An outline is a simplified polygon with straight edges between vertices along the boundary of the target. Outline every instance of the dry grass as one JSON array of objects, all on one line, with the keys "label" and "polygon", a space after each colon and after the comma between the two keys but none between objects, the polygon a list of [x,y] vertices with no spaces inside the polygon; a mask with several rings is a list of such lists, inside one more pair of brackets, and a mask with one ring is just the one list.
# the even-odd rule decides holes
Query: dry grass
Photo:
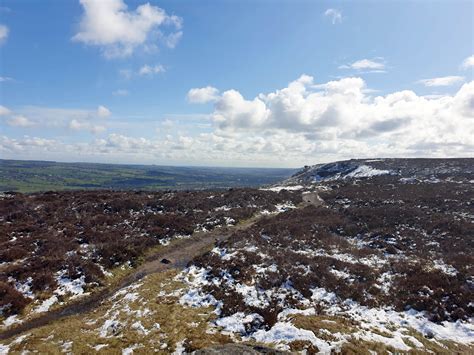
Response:
[{"label": "dry grass", "polygon": [[[122,350],[134,346],[134,354],[147,354],[151,352],[167,354],[175,350],[177,344],[182,344],[188,352],[216,345],[229,343],[235,341],[225,334],[209,332],[209,325],[216,317],[212,308],[187,308],[178,303],[178,298],[185,290],[183,284],[174,279],[178,271],[172,270],[166,272],[149,275],[138,284],[112,299],[107,301],[97,309],[89,313],[60,320],[50,325],[36,329],[24,337],[10,340],[10,349],[12,354],[28,351],[49,354],[60,354],[66,349],[75,354],[90,354],[99,353],[97,346],[101,345],[100,354],[121,354]],[[357,331],[358,323],[342,317],[319,315],[293,315],[290,320],[296,327],[313,331],[318,338],[323,339],[337,333],[347,335],[348,342],[341,345],[340,354],[369,354],[371,350],[383,355],[397,350],[380,343],[360,340],[350,335]],[[439,342],[427,339],[417,332],[413,331],[407,334],[422,342],[426,348],[410,351],[415,354],[422,354],[430,352],[441,353],[456,353],[463,354],[472,353],[473,348],[450,342]],[[319,350],[309,342],[295,341],[289,344],[291,352],[305,352],[309,354],[316,354]],[[121,325],[118,331],[105,337],[100,337],[100,331],[106,319],[115,318]],[[133,327],[138,320],[147,332],[146,334]],[[126,302],[125,297],[136,292],[138,296]],[[160,326],[156,327],[157,322]]]},{"label": "dry grass", "polygon": [[[135,292],[140,296],[135,300],[128,302],[123,302],[125,294],[117,297],[114,305],[112,299],[106,302],[93,312],[60,320],[50,325],[34,330],[18,343],[9,345],[12,353],[18,353],[26,350],[50,354],[58,354],[62,352],[64,344],[71,342],[70,350],[75,354],[90,354],[98,352],[93,348],[99,345],[108,345],[99,351],[103,354],[120,354],[122,349],[136,345],[135,353],[168,353],[174,351],[177,343],[184,342],[184,346],[189,350],[194,350],[213,345],[229,343],[231,339],[225,335],[207,333],[208,323],[215,318],[211,308],[185,308],[177,302],[177,296],[184,285],[173,280],[176,270],[151,275],[145,278],[140,286],[129,293]],[[121,324],[121,329],[114,334],[106,337],[99,337],[101,327],[107,318],[113,315],[117,311],[115,319]],[[139,320],[146,330],[146,334],[134,328],[133,324]],[[147,309],[148,314],[142,314]],[[121,303],[121,307],[116,306]],[[156,323],[160,325],[158,329]]]}]

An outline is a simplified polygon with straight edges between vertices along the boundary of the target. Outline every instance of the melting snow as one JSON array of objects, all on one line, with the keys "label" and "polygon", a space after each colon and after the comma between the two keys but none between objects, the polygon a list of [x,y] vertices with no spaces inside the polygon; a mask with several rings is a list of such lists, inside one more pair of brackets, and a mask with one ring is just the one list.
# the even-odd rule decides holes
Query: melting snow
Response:
[{"label": "melting snow", "polygon": [[300,190],[304,188],[304,186],[300,185],[295,185],[291,186],[275,186],[267,188],[262,188],[259,190],[268,191],[280,192],[281,190],[294,191]]},{"label": "melting snow", "polygon": [[273,343],[277,343],[282,350],[289,350],[289,347],[283,344],[298,340],[309,341],[318,347],[321,353],[330,353],[331,348],[327,342],[316,337],[312,331],[301,329],[288,322],[278,322],[269,330],[258,330],[247,338],[255,339],[256,342]]},{"label": "melting snow", "polygon": [[34,313],[38,313],[47,312],[51,306],[57,302],[58,300],[57,296],[55,295],[54,295],[42,302],[42,304],[37,307],[33,310]]},{"label": "melting snow", "polygon": [[441,271],[450,276],[456,276],[458,272],[453,266],[446,264],[445,264],[443,260],[435,260],[434,263],[433,267],[436,269]]},{"label": "melting snow", "polygon": [[362,165],[358,167],[353,171],[347,174],[344,178],[366,178],[370,177],[383,175],[387,175],[391,173],[389,170],[382,170],[376,169],[366,165]]},{"label": "melting snow", "polygon": [[203,268],[198,268],[193,265],[185,270],[176,277],[177,280],[184,282],[189,286],[188,290],[179,300],[180,304],[186,305],[192,307],[204,307],[215,306],[216,308],[215,312],[219,314],[222,303],[217,301],[212,295],[203,293],[201,287],[210,283],[206,278],[208,271]]},{"label": "melting snow", "polygon": [[59,295],[71,294],[73,298],[74,297],[81,295],[85,292],[83,288],[86,284],[85,281],[85,277],[86,276],[82,275],[78,278],[73,280],[65,276],[66,270],[64,270],[59,272],[58,271],[57,282],[59,286],[55,293]]},{"label": "melting snow", "polygon": [[[414,347],[423,347],[423,344],[407,333],[413,329],[426,336],[439,340],[451,340],[456,342],[468,344],[474,342],[474,325],[466,322],[443,322],[439,324],[429,321],[424,313],[411,310],[403,312],[397,312],[390,308],[369,308],[349,299],[341,300],[334,292],[330,292],[323,288],[316,288],[312,289],[311,301],[306,299],[293,288],[290,283],[284,283],[278,288],[267,290],[260,289],[252,285],[236,283],[230,275],[223,275],[221,279],[207,280],[208,270],[192,266],[180,273],[179,278],[188,284],[189,290],[180,298],[180,303],[186,305],[194,307],[216,306],[215,313],[220,315],[222,304],[211,295],[202,292],[202,286],[224,282],[233,287],[235,291],[242,295],[246,304],[250,306],[265,307],[270,299],[278,299],[284,304],[286,297],[290,295],[300,301],[300,306],[306,309],[287,308],[278,314],[278,321],[270,330],[258,329],[262,321],[261,316],[254,313],[249,314],[238,312],[230,316],[220,318],[215,321],[214,325],[221,328],[222,333],[238,333],[246,340],[254,340],[259,342],[274,343],[283,350],[288,350],[288,343],[297,340],[306,340],[318,347],[321,352],[326,353],[338,348],[351,336],[364,340],[381,342],[403,351],[407,351]],[[295,327],[288,318],[289,315],[296,314],[310,315],[319,314],[314,307],[309,307],[314,304],[322,306],[324,314],[349,318],[359,323],[359,331],[346,335],[340,333],[332,334],[336,339],[327,341],[321,339],[311,331]],[[388,292],[392,276],[390,273],[384,273],[380,279],[382,291]],[[212,251],[224,257],[228,255],[225,249],[216,248]],[[277,266],[273,265],[267,266],[256,266],[257,270],[264,272]],[[342,277],[351,276],[340,271]],[[380,335],[380,332],[390,334],[386,336]]]},{"label": "melting snow", "polygon": [[126,348],[122,349],[122,355],[129,355],[133,354],[134,350],[142,346],[143,345],[135,344]]},{"label": "melting snow", "polygon": [[171,354],[174,355],[180,355],[185,354],[184,341],[186,340],[182,340],[176,344],[175,351]]},{"label": "melting snow", "polygon": [[93,347],[92,348],[97,351],[99,351],[103,348],[108,346],[108,344],[99,344]]},{"label": "melting snow", "polygon": [[18,315],[14,315],[10,316],[3,321],[3,326],[8,327],[11,325],[22,322],[19,318],[18,320]]},{"label": "melting snow", "polygon": [[259,315],[255,313],[246,315],[246,314],[242,312],[238,312],[230,316],[217,319],[215,322],[216,326],[222,327],[225,332],[245,334],[246,330],[245,324],[250,324],[256,322],[263,322],[263,318]]}]

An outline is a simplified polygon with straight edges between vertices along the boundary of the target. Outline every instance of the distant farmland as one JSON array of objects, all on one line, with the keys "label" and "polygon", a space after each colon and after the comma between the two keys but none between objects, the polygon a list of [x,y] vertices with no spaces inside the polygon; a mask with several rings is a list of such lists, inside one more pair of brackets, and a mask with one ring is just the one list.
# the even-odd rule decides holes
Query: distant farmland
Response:
[{"label": "distant farmland", "polygon": [[61,163],[45,161],[0,160],[0,191],[34,192],[56,190],[101,189],[132,190],[195,189],[212,188],[251,187],[274,183],[282,180],[293,174],[296,170],[290,169],[237,168],[196,167],[182,167],[143,165],[128,165],[81,163]]}]

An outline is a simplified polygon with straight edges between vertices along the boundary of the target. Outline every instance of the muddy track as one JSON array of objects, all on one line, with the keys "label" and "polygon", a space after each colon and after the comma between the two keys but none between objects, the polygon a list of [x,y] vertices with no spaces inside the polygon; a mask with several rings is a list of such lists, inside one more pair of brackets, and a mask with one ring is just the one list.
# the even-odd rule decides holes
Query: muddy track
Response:
[{"label": "muddy track", "polygon": [[[234,232],[247,229],[260,220],[264,216],[258,216],[234,226],[218,228],[208,232],[201,232],[195,233],[190,239],[179,239],[164,247],[157,252],[151,255],[146,257],[144,263],[130,274],[123,277],[119,282],[92,294],[82,299],[64,306],[5,330],[0,333],[0,340],[4,340],[22,333],[48,324],[52,322],[63,318],[88,312],[96,308],[104,301],[123,288],[128,286],[137,281],[150,274],[171,269],[183,269],[194,258],[201,255],[212,247],[216,242],[227,240]],[[306,195],[306,197],[300,207],[303,207],[308,204],[321,205],[323,202],[315,192]],[[162,259],[166,259],[168,262],[163,264]]]},{"label": "muddy track", "polygon": [[[212,231],[195,233],[191,238],[175,240],[155,253],[145,258],[145,262],[130,274],[125,276],[117,283],[94,293],[82,299],[51,311],[1,332],[0,335],[0,340],[4,340],[22,333],[48,324],[52,322],[63,318],[88,312],[96,308],[104,301],[121,289],[128,286],[137,281],[150,274],[171,269],[183,269],[194,258],[202,254],[208,250],[218,241],[223,241],[229,238],[234,232],[247,229],[259,220],[261,217],[256,217],[232,227],[226,227],[218,228]],[[163,258],[167,260],[167,264],[162,262]]]}]

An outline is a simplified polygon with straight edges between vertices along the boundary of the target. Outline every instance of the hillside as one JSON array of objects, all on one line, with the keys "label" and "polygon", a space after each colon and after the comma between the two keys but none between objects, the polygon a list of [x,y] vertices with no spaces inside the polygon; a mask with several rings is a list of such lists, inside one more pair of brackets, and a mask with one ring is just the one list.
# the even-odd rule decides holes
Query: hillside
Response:
[{"label": "hillside", "polygon": [[256,353],[272,350],[314,353],[386,353],[415,351],[419,353],[469,353],[474,351],[473,303],[474,279],[473,233],[474,213],[474,159],[371,159],[339,162],[306,167],[277,185],[262,188],[169,192],[85,191],[3,194],[0,200],[0,278],[0,307],[3,317],[0,351],[22,351],[90,353],[184,353],[215,347],[224,351],[220,344],[243,343]]}]

